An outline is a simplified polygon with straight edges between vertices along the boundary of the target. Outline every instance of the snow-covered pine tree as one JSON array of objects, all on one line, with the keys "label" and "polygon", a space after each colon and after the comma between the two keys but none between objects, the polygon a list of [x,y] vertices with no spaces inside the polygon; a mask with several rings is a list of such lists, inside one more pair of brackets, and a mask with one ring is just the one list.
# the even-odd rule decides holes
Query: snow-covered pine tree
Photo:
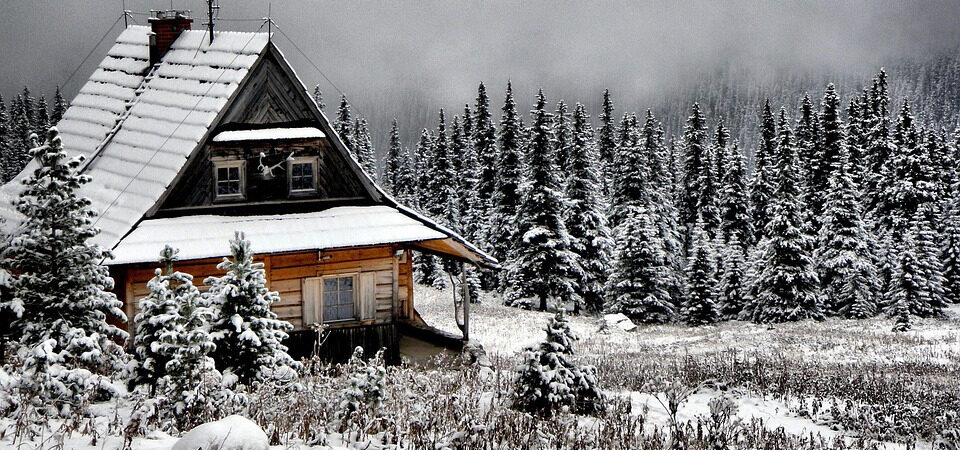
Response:
[{"label": "snow-covered pine tree", "polygon": [[810,196],[818,196],[823,194],[812,189],[814,174],[819,171],[820,157],[822,153],[820,143],[821,137],[819,115],[812,101],[807,93],[804,93],[800,108],[800,114],[796,126],[795,132],[798,154],[798,168],[801,172],[801,179],[805,195],[805,201],[808,205],[811,201]]},{"label": "snow-covered pine tree", "polygon": [[895,322],[892,331],[895,332],[904,332],[909,331],[912,327],[912,320],[910,314],[908,290],[899,287],[908,283],[908,281],[897,279],[896,284],[897,288],[893,291],[892,306],[890,310],[890,315],[894,318]]},{"label": "snow-covered pine tree", "polygon": [[915,212],[923,208],[935,200],[935,190],[933,184],[933,166],[921,144],[921,134],[916,125],[909,103],[905,102],[901,110],[893,141],[895,147],[883,174],[884,181],[881,187],[883,191],[879,200],[876,213],[880,225],[890,229],[896,234],[902,234],[910,226],[910,222]]},{"label": "snow-covered pine tree", "polygon": [[865,168],[864,164],[865,154],[865,150],[867,147],[867,134],[863,132],[863,127],[865,118],[864,111],[864,102],[867,101],[866,92],[859,96],[853,96],[850,100],[847,107],[847,112],[846,139],[845,144],[848,150],[849,157],[850,175],[854,182],[858,187],[862,187],[864,183],[863,177]]},{"label": "snow-covered pine tree", "polygon": [[[431,190],[431,173],[435,150],[434,138],[428,129],[423,129],[416,150],[415,170],[416,174],[416,206],[420,211],[429,214],[428,208],[432,205]],[[415,256],[413,262],[417,283],[432,286],[439,289],[446,288],[446,278],[437,256],[422,253]]]},{"label": "snow-covered pine tree", "polygon": [[744,157],[739,148],[738,143],[734,142],[727,150],[726,165],[720,189],[720,236],[729,243],[735,240],[745,250],[753,240],[755,235],[753,227],[753,219],[750,214],[750,207]]},{"label": "snow-covered pine tree", "polygon": [[605,89],[603,95],[603,99],[600,117],[601,125],[598,131],[597,145],[601,164],[601,172],[603,176],[604,186],[604,192],[609,196],[611,192],[611,181],[614,176],[614,161],[616,157],[617,149],[618,145],[613,102],[609,90]]},{"label": "snow-covered pine tree", "polygon": [[13,153],[13,146],[10,137],[10,123],[5,104],[2,95],[0,95],[0,183],[5,183],[10,180],[15,176],[13,165],[14,158]]},{"label": "snow-covered pine tree", "polygon": [[30,150],[34,146],[29,137],[34,133],[32,126],[32,113],[19,95],[11,105],[10,116],[11,114],[11,125],[9,129],[9,137],[12,149],[10,156],[9,169],[11,174],[10,180],[21,171],[31,159]]},{"label": "snow-covered pine tree", "polygon": [[750,187],[750,204],[752,209],[753,225],[755,236],[751,242],[759,242],[762,238],[767,224],[771,221],[770,208],[774,198],[774,192],[777,186],[776,174],[777,166],[775,159],[777,152],[777,131],[775,119],[770,108],[769,100],[766,100],[761,117],[760,140],[754,158],[754,169]]},{"label": "snow-covered pine tree", "polygon": [[166,365],[170,360],[176,348],[175,343],[182,324],[178,323],[180,306],[178,299],[173,293],[170,284],[173,272],[173,264],[177,257],[178,250],[166,245],[161,252],[159,262],[163,269],[157,267],[154,277],[146,283],[150,293],[138,302],[138,312],[134,318],[133,373],[128,385],[132,388],[139,386],[148,386],[151,394],[155,392],[158,381],[166,375]]},{"label": "snow-covered pine tree", "polygon": [[254,262],[251,244],[242,232],[236,232],[234,238],[230,241],[231,257],[224,259],[216,268],[227,273],[223,276],[206,278],[205,283],[210,286],[206,296],[217,317],[210,325],[210,332],[216,347],[213,357],[217,366],[225,375],[232,374],[241,384],[248,385],[253,382],[295,376],[294,370],[300,365],[287,354],[287,348],[282,343],[293,326],[288,322],[277,319],[277,315],[269,309],[271,305],[281,300],[278,293],[267,289],[263,263]]},{"label": "snow-covered pine tree", "polygon": [[714,135],[714,172],[717,182],[721,183],[724,178],[726,166],[727,166],[726,159],[728,155],[727,147],[730,139],[730,133],[725,124],[722,116],[718,117]]},{"label": "snow-covered pine tree", "polygon": [[678,315],[669,291],[670,287],[667,282],[671,272],[656,225],[656,220],[646,207],[635,207],[625,211],[624,221],[615,228],[615,255],[612,272],[607,285],[607,294],[606,311],[610,313],[623,313],[635,321],[643,323],[665,323],[673,321]]},{"label": "snow-covered pine tree", "polygon": [[387,192],[391,194],[401,202],[406,203],[408,199],[400,198],[397,187],[400,183],[404,173],[410,171],[408,157],[405,153],[400,137],[398,123],[395,117],[392,122],[389,141],[389,145],[384,165],[383,175],[380,179],[380,184]]},{"label": "snow-covered pine tree", "polygon": [[889,99],[885,71],[882,69],[874,78],[869,92],[869,96],[863,111],[863,128],[866,135],[867,146],[865,150],[864,163],[865,172],[864,177],[864,193],[868,212],[873,213],[881,202],[889,184],[893,181],[887,177],[890,173],[888,168],[890,157],[895,151],[895,146],[892,141],[890,133],[890,120],[888,111]]},{"label": "snow-covered pine tree", "polygon": [[521,203],[516,216],[517,230],[513,259],[509,263],[506,279],[508,284],[505,299],[515,306],[533,307],[532,301],[537,301],[538,310],[545,311],[548,307],[548,302],[554,301],[557,306],[570,302],[576,305],[582,302],[577,292],[576,280],[583,277],[578,253],[571,251],[571,240],[564,222],[564,213],[567,206],[562,193],[555,157],[556,144],[553,132],[553,115],[547,112],[544,94],[540,89],[533,112],[532,135],[526,152],[529,171],[529,186],[524,190]]},{"label": "snow-covered pine tree", "polygon": [[625,114],[620,123],[619,137],[610,182],[610,210],[609,219],[614,228],[624,221],[628,211],[634,208],[645,207],[653,203],[651,197],[649,178],[650,172],[646,155],[640,148],[640,139],[636,116],[632,114]]},{"label": "snow-covered pine tree", "polygon": [[36,98],[32,96],[28,87],[24,86],[21,94],[22,104],[24,108],[26,121],[28,125],[28,134],[42,134],[43,130],[37,129],[36,114]]},{"label": "snow-covered pine tree", "polygon": [[376,152],[373,146],[366,119],[362,118],[357,118],[354,122],[351,141],[355,147],[355,156],[364,172],[376,182],[378,178],[378,165],[376,156]]},{"label": "snow-covered pine tree", "polygon": [[341,97],[341,101],[333,125],[335,130],[347,148],[356,159],[357,155],[352,139],[352,135],[351,131],[353,123],[350,110],[350,105],[344,93]]},{"label": "snow-covered pine tree", "polygon": [[870,231],[863,223],[859,192],[850,174],[848,152],[845,146],[840,146],[837,163],[831,175],[831,179],[825,194],[824,209],[815,259],[817,265],[826,312],[849,318],[860,319],[871,317],[877,313],[876,296],[879,290],[877,270],[873,263],[872,247]]},{"label": "snow-covered pine tree", "polygon": [[716,323],[719,319],[717,303],[717,275],[716,266],[710,239],[704,228],[705,224],[699,219],[695,224],[692,234],[692,241],[686,271],[686,292],[681,313],[682,320],[689,325],[697,326]]},{"label": "snow-covered pine tree", "polygon": [[508,261],[513,253],[517,235],[516,219],[521,199],[520,187],[524,178],[523,162],[521,158],[524,128],[517,110],[512,90],[512,86],[508,81],[500,129],[498,158],[496,168],[496,184],[491,201],[491,210],[487,241],[494,257],[501,261]]},{"label": "snow-covered pine tree", "polygon": [[808,206],[813,223],[811,229],[818,230],[820,226],[819,220],[823,213],[825,199],[821,194],[828,191],[831,175],[839,163],[840,155],[844,150],[846,140],[844,126],[840,117],[841,109],[839,98],[833,84],[827,84],[819,116],[819,125],[820,136],[817,154],[814,154],[813,171],[809,187]]},{"label": "snow-covered pine tree", "polygon": [[899,243],[897,263],[895,267],[887,296],[890,300],[886,310],[888,314],[897,318],[899,323],[905,320],[909,324],[909,314],[925,317],[937,316],[941,311],[931,303],[931,297],[924,278],[924,270],[919,251],[919,246],[917,241],[920,223],[914,222],[913,226],[903,234]]},{"label": "snow-covered pine tree", "polygon": [[557,108],[554,117],[555,155],[557,170],[559,171],[561,184],[565,183],[570,170],[568,163],[569,157],[573,143],[573,131],[571,127],[571,118],[566,103],[561,99],[557,104]]},{"label": "snow-covered pine tree", "polygon": [[318,108],[322,111],[324,110],[326,106],[323,99],[323,94],[320,88],[320,84],[316,84],[313,93],[313,101],[317,104]]},{"label": "snow-covered pine tree", "polygon": [[823,320],[818,290],[819,282],[812,256],[808,253],[812,247],[809,236],[804,234],[796,166],[796,152],[784,110],[780,112],[777,169],[777,186],[770,209],[770,221],[766,224],[764,239],[759,245],[760,268],[753,283],[756,294],[751,307],[754,321],[760,323],[773,323],[808,319]]},{"label": "snow-covered pine tree", "polygon": [[[170,295],[179,306],[177,313],[173,320],[176,327],[161,336],[161,343],[170,353],[165,366],[165,376],[159,381],[166,397],[172,404],[172,411],[166,411],[179,430],[186,430],[212,419],[214,409],[225,401],[223,387],[229,388],[235,380],[224,383],[212,355],[218,348],[214,342],[216,334],[214,325],[217,319],[217,313],[194,285],[192,276],[181,272],[172,272],[164,278],[169,282]],[[253,322],[264,321],[252,327],[237,317],[230,326],[245,330],[239,339],[258,347],[259,358],[247,353],[253,370],[274,365],[285,358],[292,364],[296,364],[287,356],[285,347],[275,347],[280,343],[274,339],[281,336],[255,331],[251,328],[265,329],[273,326],[268,317],[259,317]],[[258,282],[249,278],[244,283],[233,285],[238,291]],[[276,356],[261,356],[270,351],[276,352]],[[295,372],[291,371],[285,375],[296,377]]]},{"label": "snow-covered pine tree", "polygon": [[482,82],[478,88],[478,93],[475,104],[474,129],[473,141],[475,151],[480,167],[476,189],[479,204],[483,211],[482,217],[486,218],[491,211],[493,194],[497,188],[497,167],[499,159],[498,154],[496,131],[493,124],[489,104],[489,100],[485,87]]},{"label": "snow-covered pine tree", "polygon": [[455,116],[452,128],[450,144],[451,159],[458,162],[459,169],[454,172],[455,178],[454,182],[458,203],[457,210],[458,222],[455,228],[472,242],[480,244],[486,211],[478,207],[477,187],[480,170],[480,164],[475,153],[472,140],[461,123],[459,118]]},{"label": "snow-covered pine tree", "polygon": [[340,423],[340,432],[348,430],[351,423],[364,423],[370,418],[378,414],[385,395],[386,381],[386,370],[381,351],[368,360],[363,360],[363,347],[356,347],[344,370],[345,374],[345,380],[344,385],[339,394],[339,400],[335,415]]},{"label": "snow-covered pine tree", "polygon": [[59,85],[56,88],[50,119],[51,124],[56,125],[62,118],[68,106],[62,94]]},{"label": "snow-covered pine tree", "polygon": [[955,187],[952,199],[945,215],[941,259],[943,268],[942,272],[944,277],[944,297],[947,302],[954,303],[960,303],[960,195]]},{"label": "snow-covered pine tree", "polygon": [[698,213],[698,218],[703,221],[704,230],[710,239],[715,239],[721,223],[720,199],[719,197],[720,182],[716,175],[716,159],[723,159],[717,154],[725,149],[714,146],[710,146],[706,149],[703,169],[700,182],[701,190],[697,205]]},{"label": "snow-covered pine tree", "polygon": [[518,368],[519,373],[513,398],[513,407],[520,410],[550,416],[562,408],[568,408],[572,414],[594,414],[603,410],[604,396],[595,378],[595,369],[591,366],[580,366],[572,360],[573,351],[572,344],[578,338],[570,329],[568,320],[560,312],[549,320],[546,327],[547,339],[537,347],[529,347],[524,352],[524,361]]},{"label": "snow-covered pine tree", "polygon": [[571,250],[578,254],[583,272],[577,283],[576,289],[588,312],[603,312],[604,295],[604,285],[609,274],[613,244],[607,224],[602,201],[602,183],[599,156],[596,149],[593,132],[584,106],[578,102],[573,115],[572,144],[569,155],[570,176],[566,188],[568,203],[565,222],[571,241]]},{"label": "snow-covered pine tree", "polygon": [[747,276],[746,263],[747,257],[745,247],[739,242],[737,234],[731,234],[728,240],[722,242],[720,249],[718,273],[718,303],[719,315],[722,320],[737,320],[747,302]]},{"label": "snow-covered pine tree", "polygon": [[[684,168],[682,177],[681,214],[680,223],[690,230],[700,215],[702,205],[707,194],[704,184],[707,179],[708,166],[711,162],[709,156],[706,133],[706,121],[700,109],[699,103],[694,103],[691,108],[684,131],[683,142]],[[688,230],[685,234],[684,248],[689,249],[691,234]]]},{"label": "snow-covered pine tree", "polygon": [[67,158],[57,128],[49,128],[44,144],[31,150],[30,154],[40,166],[24,179],[24,189],[13,204],[24,220],[12,234],[0,257],[2,268],[16,274],[11,284],[12,298],[5,300],[6,305],[18,316],[15,326],[23,346],[33,347],[51,339],[55,342],[51,350],[60,353],[64,367],[84,369],[100,374],[114,373],[122,368],[125,353],[117,343],[127,339],[127,333],[111,324],[108,320],[127,321],[120,302],[112,292],[114,283],[102,261],[112,256],[109,251],[89,242],[100,231],[92,225],[96,213],[90,209],[90,200],[79,196],[76,190],[90,181],[90,177],[76,173],[83,157]]},{"label": "snow-covered pine tree", "polygon": [[49,111],[47,103],[44,97],[41,94],[36,103],[36,111],[34,115],[35,124],[34,125],[34,130],[45,130],[49,128],[51,124],[50,123]]},{"label": "snow-covered pine tree", "polygon": [[450,227],[456,227],[459,222],[458,211],[459,200],[457,189],[457,175],[454,171],[451,152],[451,143],[447,136],[444,110],[442,108],[439,113],[439,119],[437,131],[434,140],[433,153],[428,171],[429,175],[427,186],[428,196],[424,198],[429,201],[425,209],[427,213],[444,225]]},{"label": "snow-covered pine tree", "polygon": [[911,229],[913,230],[918,266],[919,281],[925,294],[926,302],[926,307],[911,312],[922,317],[939,317],[943,315],[943,309],[947,307],[944,297],[944,288],[945,280],[943,274],[943,269],[940,259],[940,240],[934,224],[935,219],[931,219],[932,215],[928,210],[933,208],[932,204],[921,208],[914,215],[911,221]]}]

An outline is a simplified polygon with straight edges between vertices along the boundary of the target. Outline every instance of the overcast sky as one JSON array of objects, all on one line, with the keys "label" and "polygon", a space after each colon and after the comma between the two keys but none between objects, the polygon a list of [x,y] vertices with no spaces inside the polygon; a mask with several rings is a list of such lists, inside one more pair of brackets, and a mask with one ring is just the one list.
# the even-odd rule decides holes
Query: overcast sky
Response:
[{"label": "overcast sky", "polygon": [[[478,81],[490,83],[493,97],[500,98],[506,79],[512,79],[522,93],[543,85],[554,98],[598,97],[600,88],[612,87],[620,98],[648,98],[659,90],[694,78],[722,64],[736,64],[764,74],[778,69],[870,74],[880,66],[904,56],[928,54],[956,47],[960,39],[960,1],[799,2],[719,1],[712,2],[432,1],[384,2],[273,0],[272,15],[277,23],[359,107],[368,109],[395,99],[414,98],[439,106],[455,106],[473,97]],[[25,84],[49,92],[63,82],[120,14],[122,0],[0,0],[0,92],[8,96]],[[220,0],[222,19],[257,18],[267,15],[268,2]],[[286,37],[275,38],[307,85],[321,82],[321,75],[301,58]],[[71,96],[89,75],[122,27],[117,26],[64,90]],[[139,13],[170,6],[170,0],[127,0],[127,8]],[[196,29],[205,19],[205,1],[173,0],[174,7],[194,10]],[[259,23],[222,20],[220,29],[253,30]],[[331,104],[339,94],[325,81],[321,85]],[[137,22],[146,24],[146,16],[135,15]]]}]

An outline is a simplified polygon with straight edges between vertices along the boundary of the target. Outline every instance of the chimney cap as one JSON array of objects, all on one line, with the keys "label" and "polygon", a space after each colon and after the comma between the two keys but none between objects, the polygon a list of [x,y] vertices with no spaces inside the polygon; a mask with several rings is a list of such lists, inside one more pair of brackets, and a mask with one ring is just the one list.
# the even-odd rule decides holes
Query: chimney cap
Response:
[{"label": "chimney cap", "polygon": [[150,10],[152,16],[147,20],[151,21],[155,20],[174,19],[178,19],[182,18],[189,19],[190,17],[191,10],[186,10],[170,9],[168,10]]}]

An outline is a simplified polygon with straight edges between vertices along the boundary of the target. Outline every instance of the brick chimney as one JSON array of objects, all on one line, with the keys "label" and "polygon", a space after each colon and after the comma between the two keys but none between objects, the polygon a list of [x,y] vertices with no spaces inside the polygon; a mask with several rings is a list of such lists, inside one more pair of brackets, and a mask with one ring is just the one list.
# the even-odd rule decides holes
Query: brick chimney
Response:
[{"label": "brick chimney", "polygon": [[190,30],[193,20],[189,16],[189,10],[153,10],[153,16],[148,19],[151,26],[151,32],[149,40],[150,55],[150,64],[156,64],[160,60],[183,30]]}]

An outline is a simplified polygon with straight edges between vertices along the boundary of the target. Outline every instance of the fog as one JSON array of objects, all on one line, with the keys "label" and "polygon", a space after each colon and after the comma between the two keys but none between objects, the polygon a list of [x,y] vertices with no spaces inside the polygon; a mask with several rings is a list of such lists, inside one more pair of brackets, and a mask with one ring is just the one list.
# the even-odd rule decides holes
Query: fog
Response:
[{"label": "fog", "polygon": [[[256,30],[260,25],[255,19],[270,15],[289,38],[277,32],[274,38],[308,86],[319,83],[330,106],[345,91],[358,112],[372,119],[377,134],[387,119],[398,115],[406,127],[422,127],[438,107],[459,108],[475,95],[477,82],[485,81],[498,104],[507,79],[514,81],[522,106],[532,102],[535,88],[543,86],[551,99],[582,100],[596,106],[602,88],[609,88],[630,108],[643,108],[645,102],[721,67],[741,67],[749,83],[782,71],[868,75],[881,66],[904,58],[933,54],[955,48],[960,40],[960,1],[769,2],[747,1],[683,2],[455,1],[356,2],[291,0],[268,2],[221,0],[219,29]],[[8,97],[25,84],[50,94],[56,84],[62,84],[120,14],[122,1],[48,1],[4,0],[0,5],[0,91]],[[121,21],[63,89],[69,98],[76,92],[122,28]],[[145,11],[169,7],[171,1],[126,1],[137,23],[146,24]],[[192,10],[196,29],[206,20],[204,1],[173,0],[173,7]],[[291,39],[315,62],[334,85],[329,84],[296,50]]]}]

